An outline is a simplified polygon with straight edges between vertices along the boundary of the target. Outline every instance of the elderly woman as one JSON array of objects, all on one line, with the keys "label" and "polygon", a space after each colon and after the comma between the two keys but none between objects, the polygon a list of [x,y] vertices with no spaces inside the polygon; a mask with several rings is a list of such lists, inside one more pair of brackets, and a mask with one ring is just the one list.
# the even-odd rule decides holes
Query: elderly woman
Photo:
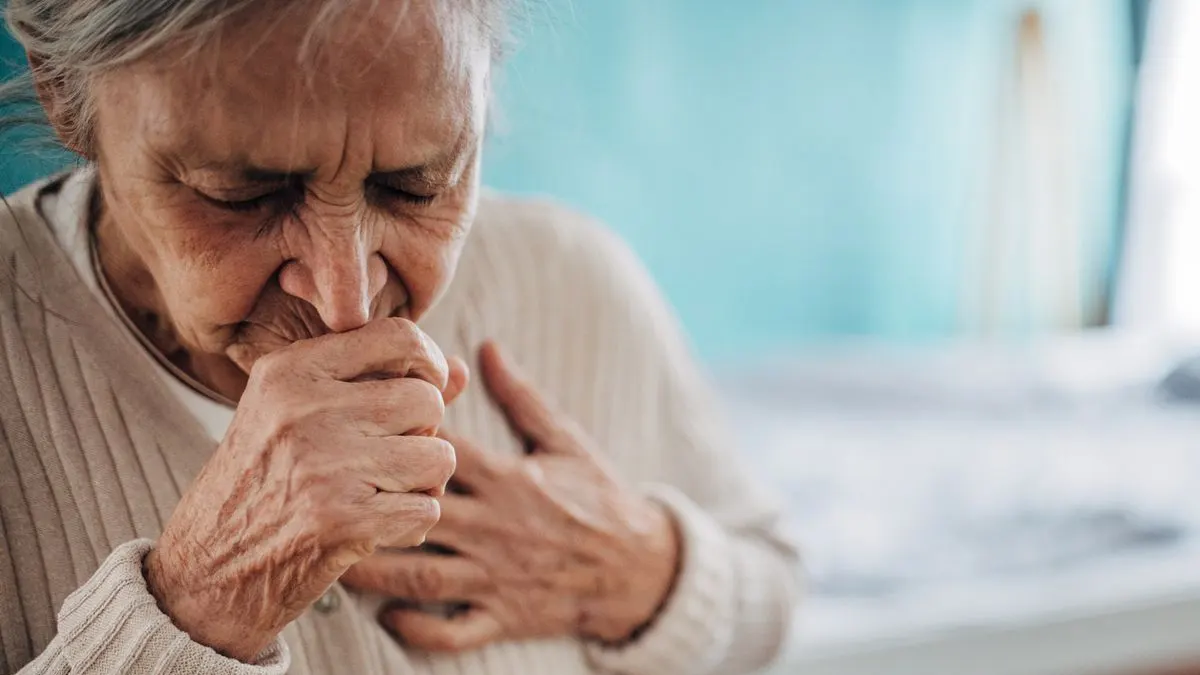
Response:
[{"label": "elderly woman", "polygon": [[480,193],[479,168],[489,90],[506,8],[493,0],[8,0],[9,26],[27,49],[37,100],[61,141],[85,160],[81,169],[37,183],[12,197],[0,221],[0,424],[0,673],[623,673],[645,675],[745,672],[763,666],[778,652],[796,603],[795,553],[780,534],[777,509],[750,478],[714,419],[708,392],[663,301],[630,254],[601,228],[559,207]]}]

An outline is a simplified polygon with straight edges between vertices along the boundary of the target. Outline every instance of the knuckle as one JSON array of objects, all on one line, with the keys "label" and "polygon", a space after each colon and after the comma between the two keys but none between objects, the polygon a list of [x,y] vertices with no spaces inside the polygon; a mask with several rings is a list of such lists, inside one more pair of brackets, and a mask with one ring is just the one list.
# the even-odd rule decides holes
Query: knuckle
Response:
[{"label": "knuckle", "polygon": [[439,503],[433,496],[411,493],[408,502],[401,513],[392,521],[398,534],[394,539],[402,546],[410,547],[417,546],[423,543],[427,534],[439,522],[441,513]]},{"label": "knuckle", "polygon": [[435,567],[429,565],[425,565],[417,568],[413,575],[414,589],[414,594],[420,597],[426,597],[435,598],[440,596],[444,589],[446,581],[440,570]]},{"label": "knuckle", "polygon": [[398,323],[393,326],[391,339],[410,356],[410,376],[426,380],[436,388],[439,392],[447,386],[449,379],[449,366],[441,350],[432,339],[416,324],[406,319],[396,319]]},{"label": "knuckle", "polygon": [[381,331],[386,331],[386,339],[400,347],[412,347],[418,345],[422,342],[422,333],[415,323],[410,320],[399,317],[393,317],[379,323]]},{"label": "knuckle", "polygon": [[413,523],[420,532],[422,537],[439,522],[441,514],[440,504],[436,499],[431,496],[425,495],[417,495],[417,503],[413,509]]},{"label": "knuckle", "polygon": [[415,585],[412,577],[407,570],[402,567],[394,567],[378,573],[375,586],[398,598],[410,599],[415,597]]},{"label": "knuckle", "polygon": [[406,390],[405,408],[411,409],[413,413],[434,426],[439,425],[445,412],[445,405],[441,392],[432,384],[424,380],[411,378],[405,378],[402,383]]},{"label": "knuckle", "polygon": [[443,440],[435,437],[409,437],[403,439],[411,450],[404,459],[402,470],[407,472],[411,493],[416,494],[436,489],[445,489],[446,485],[453,476],[457,466],[453,447]]},{"label": "knuckle", "polygon": [[288,362],[287,349],[270,352],[257,359],[251,370],[250,377],[252,382],[260,389],[267,390],[276,388],[288,380],[294,369]]},{"label": "knuckle", "polygon": [[434,462],[434,468],[439,478],[443,484],[449,481],[454,474],[457,468],[457,462],[456,451],[453,445],[449,442],[443,439],[435,438],[433,446]]},{"label": "knuckle", "polygon": [[423,380],[406,377],[393,380],[384,384],[388,389],[375,406],[374,416],[379,424],[390,421],[403,425],[408,433],[423,435],[431,435],[441,423],[445,413],[445,405],[440,392],[431,384]]}]

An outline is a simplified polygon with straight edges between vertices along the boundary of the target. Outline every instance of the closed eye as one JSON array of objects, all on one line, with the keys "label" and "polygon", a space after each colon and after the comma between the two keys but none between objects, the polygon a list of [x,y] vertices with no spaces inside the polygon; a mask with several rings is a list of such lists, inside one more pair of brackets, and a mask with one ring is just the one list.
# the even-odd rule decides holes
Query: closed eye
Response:
[{"label": "closed eye", "polygon": [[297,177],[286,182],[261,186],[257,191],[241,190],[239,192],[248,196],[231,199],[225,196],[219,196],[194,188],[195,193],[206,201],[224,210],[235,212],[254,212],[268,209],[279,212],[290,210],[304,201],[305,191],[302,177]]},{"label": "closed eye", "polygon": [[437,197],[437,193],[426,194],[418,193],[391,185],[385,182],[379,181],[369,184],[376,190],[378,194],[386,198],[401,200],[407,203],[417,205],[426,205],[432,203]]},{"label": "closed eye", "polygon": [[202,198],[211,203],[219,207],[230,211],[239,212],[249,212],[259,210],[275,202],[279,199],[279,190],[269,193],[248,199],[242,200],[226,200],[199,193]]}]

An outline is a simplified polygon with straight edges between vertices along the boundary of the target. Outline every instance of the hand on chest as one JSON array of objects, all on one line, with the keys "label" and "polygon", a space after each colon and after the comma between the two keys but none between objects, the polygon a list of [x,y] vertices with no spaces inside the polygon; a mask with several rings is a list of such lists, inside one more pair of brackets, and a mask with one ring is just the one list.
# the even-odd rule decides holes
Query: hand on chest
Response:
[{"label": "hand on chest", "polygon": [[474,395],[485,394],[490,404],[471,397],[438,433],[455,447],[457,467],[446,494],[439,499],[441,515],[421,550],[389,550],[363,560],[341,578],[346,584],[395,599],[384,612],[384,623],[410,645],[438,651],[476,648],[497,640],[560,637],[581,634],[606,640],[621,640],[652,612],[673,572],[675,545],[668,516],[657,506],[618,482],[586,432],[558,411],[489,344],[482,348]]}]

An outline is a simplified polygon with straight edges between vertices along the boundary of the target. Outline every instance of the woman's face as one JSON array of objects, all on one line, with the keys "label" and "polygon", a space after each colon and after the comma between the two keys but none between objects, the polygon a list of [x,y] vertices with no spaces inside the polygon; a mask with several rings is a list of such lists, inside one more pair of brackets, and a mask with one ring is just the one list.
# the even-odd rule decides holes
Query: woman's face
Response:
[{"label": "woman's face", "polygon": [[104,209],[99,228],[102,258],[124,301],[132,294],[169,321],[181,346],[193,355],[226,356],[245,372],[259,356],[301,339],[355,328],[374,318],[389,316],[421,317],[449,282],[474,214],[491,57],[488,40],[470,17],[448,16],[431,1],[381,0],[351,3],[318,31],[307,61],[298,56],[316,14],[286,9],[238,20],[198,52],[160,55],[105,75],[92,85],[96,108],[95,145]]}]

